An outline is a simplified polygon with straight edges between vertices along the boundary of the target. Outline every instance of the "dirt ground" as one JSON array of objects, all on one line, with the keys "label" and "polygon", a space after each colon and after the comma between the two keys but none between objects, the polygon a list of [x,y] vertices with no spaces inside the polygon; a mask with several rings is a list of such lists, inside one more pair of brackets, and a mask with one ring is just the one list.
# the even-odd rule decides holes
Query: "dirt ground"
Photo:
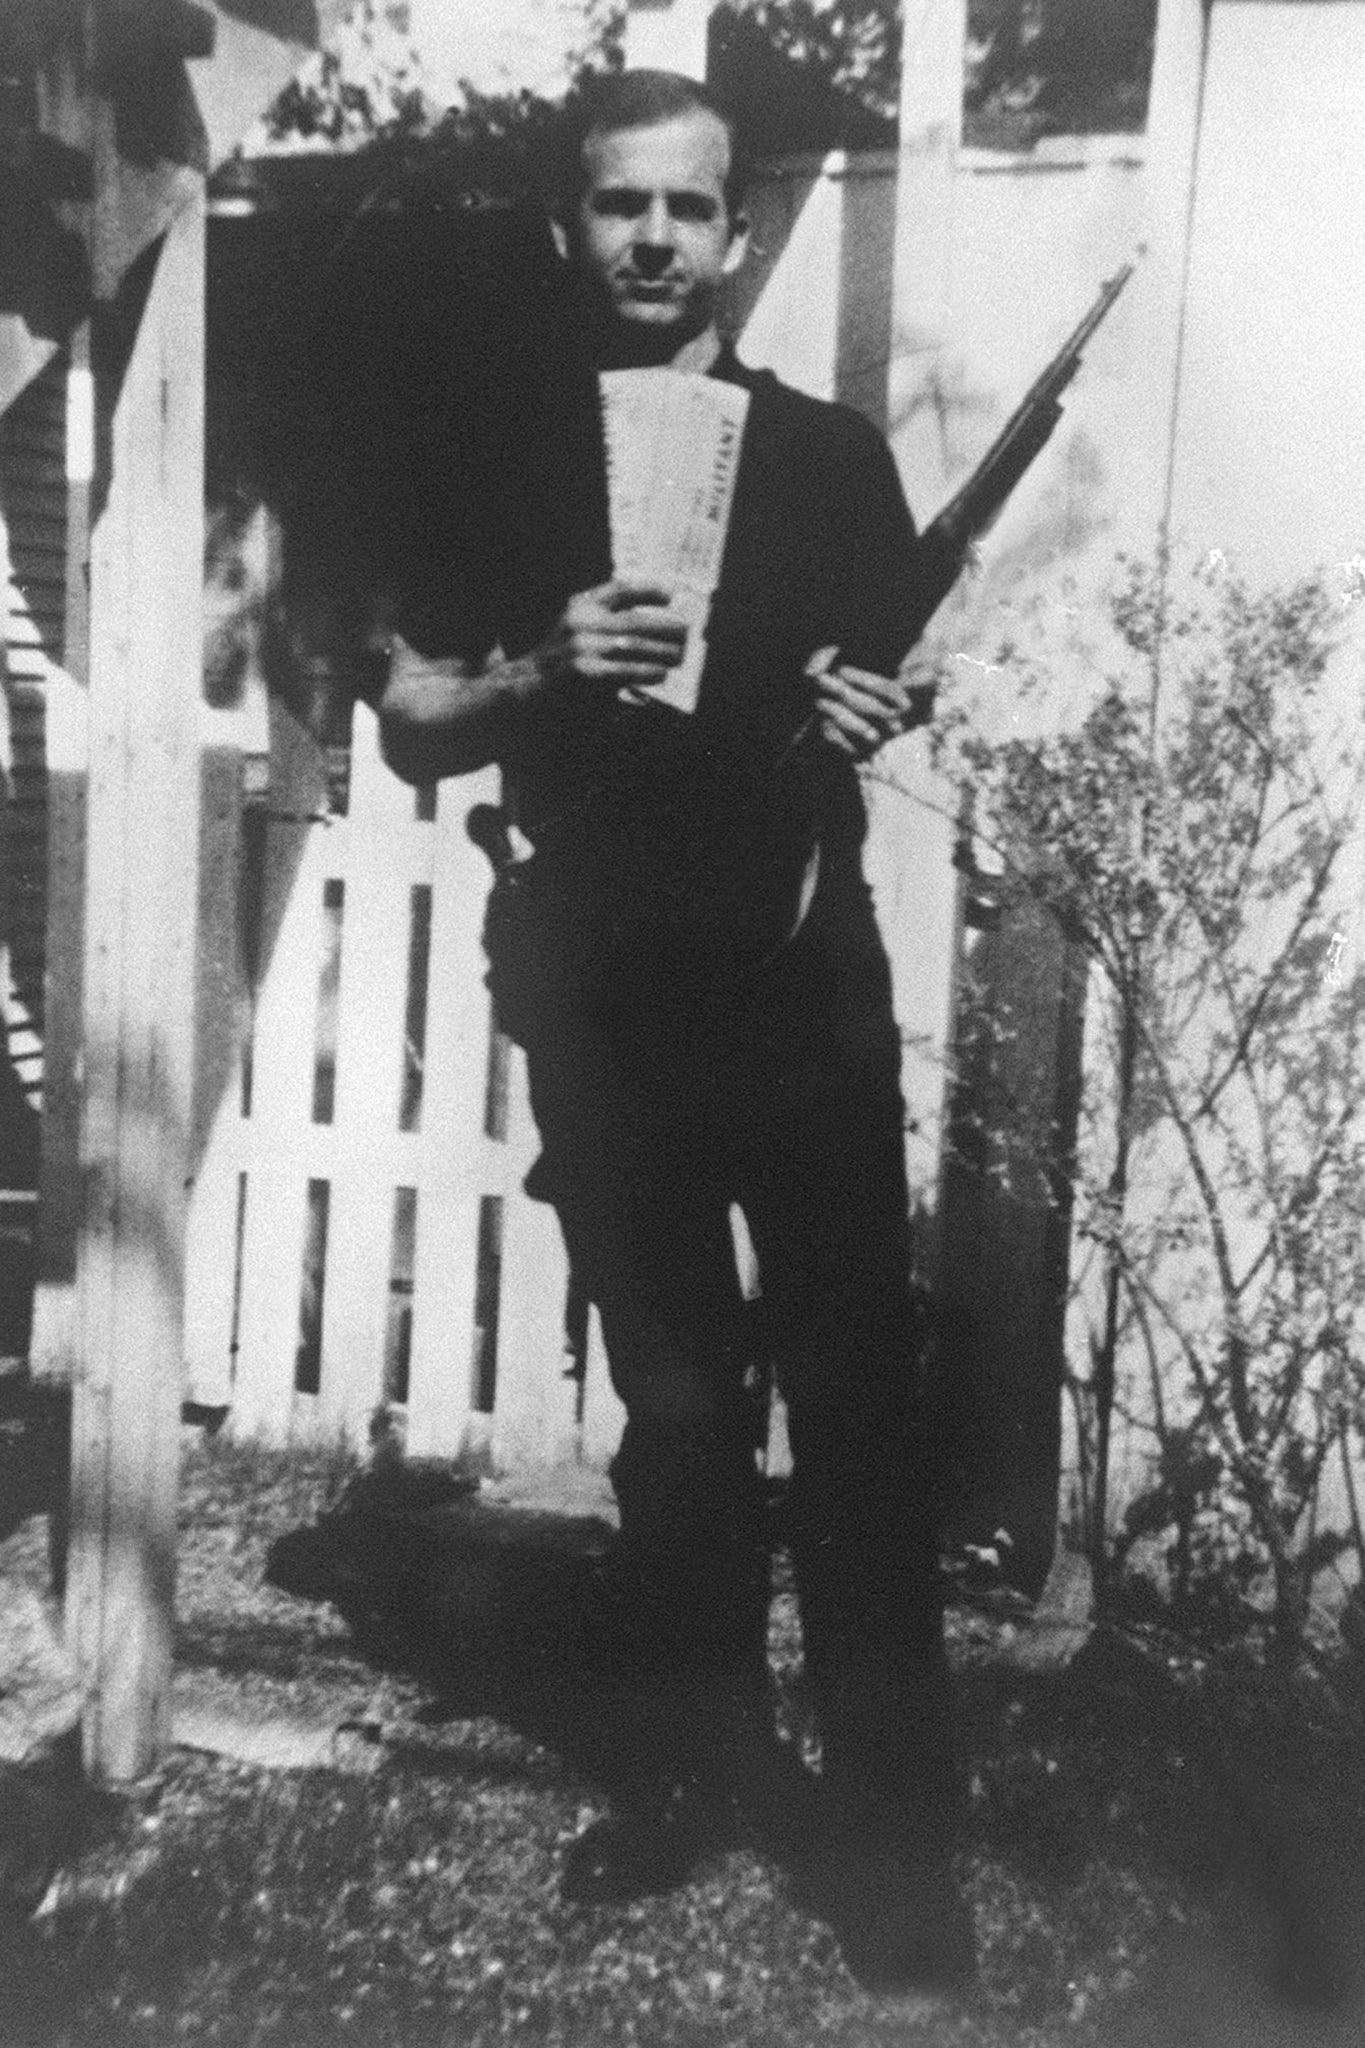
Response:
[{"label": "dirt ground", "polygon": [[[971,1815],[960,1866],[982,1950],[980,1987],[962,2004],[874,2001],[848,1979],[829,1931],[797,1907],[781,1874],[745,1852],[715,1859],[680,1893],[617,1910],[571,1908],[558,1899],[562,1850],[601,1803],[477,1656],[399,1657],[382,1647],[363,1657],[334,1609],[281,1594],[261,1582],[269,1541],[313,1518],[337,1476],[321,1463],[252,1460],[193,1444],[187,1467],[180,1575],[175,1747],[155,1779],[102,1806],[33,1920],[0,1926],[0,2048],[161,2048],[166,2044],[483,2048],[496,2042],[603,2048],[889,2048],[896,2043],[975,2048],[1358,2048],[1365,2035],[1365,1915],[1358,1774],[1324,1784],[1319,1760],[1286,1755],[1280,1735],[1240,1723],[1218,1696],[1190,1706],[1119,1644],[1092,1649],[1059,1672],[1022,1668],[1015,1621],[959,1607],[952,1619]],[[788,1727],[802,1729],[795,1606],[784,1587],[774,1604],[773,1667]],[[0,1549],[0,1569],[43,1575],[42,1526],[33,1522]]]}]

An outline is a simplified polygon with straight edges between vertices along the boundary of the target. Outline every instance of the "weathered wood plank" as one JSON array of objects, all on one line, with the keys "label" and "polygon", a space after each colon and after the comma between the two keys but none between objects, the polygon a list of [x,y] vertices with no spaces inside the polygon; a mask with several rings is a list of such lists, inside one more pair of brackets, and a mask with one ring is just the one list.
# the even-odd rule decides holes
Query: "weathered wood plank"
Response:
[{"label": "weathered wood plank", "polygon": [[78,1252],[80,1350],[75,1377],[69,1627],[87,1691],[86,1764],[97,1777],[127,1781],[150,1768],[168,1734],[183,1313],[185,1193],[193,1052],[202,514],[204,205],[202,182],[185,175],[139,311],[128,360],[100,395],[110,414],[110,471],[91,550],[90,747],[81,1155],[83,1194]]},{"label": "weathered wood plank", "polygon": [[524,1057],[518,1050],[511,1065],[507,1138],[497,1161],[505,1190],[505,1219],[501,1279],[495,1445],[498,1454],[510,1463],[551,1462],[572,1456],[577,1442],[576,1383],[565,1376],[568,1363],[565,1327],[568,1271],[561,1233],[552,1208],[526,1198],[520,1184],[540,1149],[527,1094]]},{"label": "weathered wood plank", "polygon": [[288,1159],[273,1165],[255,1165],[247,1174],[239,1343],[232,1391],[234,1429],[243,1436],[258,1433],[275,1443],[288,1441],[295,1407],[294,1372],[298,1338],[308,1175]]},{"label": "weathered wood plank", "polygon": [[479,1199],[489,1186],[483,1122],[490,1002],[482,981],[480,934],[488,877],[486,861],[464,834],[464,821],[472,804],[496,796],[496,774],[490,770],[440,786],[436,822],[428,1012],[431,1023],[425,1063],[421,1135],[424,1167],[417,1211],[413,1332],[408,1410],[408,1442],[415,1452],[447,1455],[459,1449],[470,1431],[470,1380]]},{"label": "weathered wood plank", "polygon": [[[407,832],[391,818],[385,830],[387,792],[378,793],[353,766],[351,805],[341,860],[346,890],[337,1043],[334,1137],[336,1158],[322,1365],[321,1407],[330,1425],[363,1438],[364,1421],[381,1396],[395,1182],[383,1166],[398,1132],[402,1063],[409,902],[415,868]],[[404,825],[411,817],[410,793],[393,784],[409,801],[398,811]]]}]

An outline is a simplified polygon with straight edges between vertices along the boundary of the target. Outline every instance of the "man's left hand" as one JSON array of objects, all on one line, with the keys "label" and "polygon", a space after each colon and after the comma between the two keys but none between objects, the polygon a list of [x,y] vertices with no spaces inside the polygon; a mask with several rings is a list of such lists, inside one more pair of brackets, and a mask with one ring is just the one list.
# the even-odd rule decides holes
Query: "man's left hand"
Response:
[{"label": "man's left hand", "polygon": [[894,737],[926,722],[932,717],[937,682],[919,679],[912,673],[890,678],[840,661],[837,647],[820,649],[807,665],[806,673],[815,685],[815,715],[824,738],[855,761],[864,761]]}]

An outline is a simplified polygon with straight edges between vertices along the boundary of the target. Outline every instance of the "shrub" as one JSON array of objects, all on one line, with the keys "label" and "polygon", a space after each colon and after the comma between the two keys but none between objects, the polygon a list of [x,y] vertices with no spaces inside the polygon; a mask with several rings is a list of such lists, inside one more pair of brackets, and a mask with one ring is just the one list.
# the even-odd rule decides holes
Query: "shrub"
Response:
[{"label": "shrub", "polygon": [[[1321,577],[1257,594],[1215,558],[1179,597],[1165,556],[1127,566],[1110,605],[1117,651],[1083,718],[1066,729],[990,743],[951,721],[942,759],[967,783],[1013,878],[1058,921],[1090,962],[1085,1105],[1073,1211],[1081,1244],[1075,1321],[1087,1362],[1073,1373],[1089,1544],[1102,1595],[1130,1558],[1156,1555],[1163,1595],[1178,1606],[1270,1615],[1282,1646],[1303,1642],[1316,1574],[1361,1533],[1322,1526],[1327,1472],[1351,1481],[1362,1426],[1361,1323],[1365,1310],[1365,1120],[1358,1083],[1365,1042],[1365,975],[1335,925],[1361,805],[1360,680],[1335,659],[1342,605]],[[1116,1415],[1151,1433],[1151,1482],[1114,1529],[1109,1504],[1110,1439]],[[1048,690],[1043,666],[1010,650],[1000,656],[1035,693]]]}]

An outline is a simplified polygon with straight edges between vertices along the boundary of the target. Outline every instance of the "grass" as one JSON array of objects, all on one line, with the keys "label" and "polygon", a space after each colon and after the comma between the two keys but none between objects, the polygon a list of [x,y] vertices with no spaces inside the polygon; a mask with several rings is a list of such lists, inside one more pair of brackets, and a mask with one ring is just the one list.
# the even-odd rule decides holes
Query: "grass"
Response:
[{"label": "grass", "polygon": [[[983,1951],[981,1989],[967,2005],[919,2011],[866,1998],[845,1974],[829,1932],[794,1906],[779,1875],[746,1853],[715,1860],[681,1893],[621,1910],[567,1908],[556,1894],[562,1847],[599,1806],[593,1789],[514,1721],[362,1659],[332,1611],[286,1598],[261,1584],[270,1539],[317,1514],[346,1476],[339,1460],[194,1441],[186,1462],[180,1589],[179,1696],[241,1722],[359,1723],[378,1740],[354,1740],[333,1769],[275,1770],[178,1748],[154,1780],[118,1802],[110,1831],[65,1872],[36,1921],[0,1929],[0,2048],[315,2048],[487,2048],[512,2041],[547,2048],[870,2048],[1223,2048],[1365,2039],[1358,2002],[1318,2012],[1277,1994],[1271,1979],[1293,1912],[1259,1833],[1245,1829],[1206,1728],[1120,1663],[1083,1679],[1033,1680],[1001,1658],[1007,1626],[964,1611],[952,1624],[973,1797],[962,1865]],[[1289,1833],[1329,1873],[1339,1919],[1351,1893],[1319,1803],[1299,1804]],[[775,1606],[775,1669],[789,1694],[797,1657],[794,1612],[785,1592]],[[42,1531],[33,1523],[0,1550],[0,1567],[36,1571]],[[1341,1779],[1333,1789],[1338,1814],[1358,1826]]]}]

